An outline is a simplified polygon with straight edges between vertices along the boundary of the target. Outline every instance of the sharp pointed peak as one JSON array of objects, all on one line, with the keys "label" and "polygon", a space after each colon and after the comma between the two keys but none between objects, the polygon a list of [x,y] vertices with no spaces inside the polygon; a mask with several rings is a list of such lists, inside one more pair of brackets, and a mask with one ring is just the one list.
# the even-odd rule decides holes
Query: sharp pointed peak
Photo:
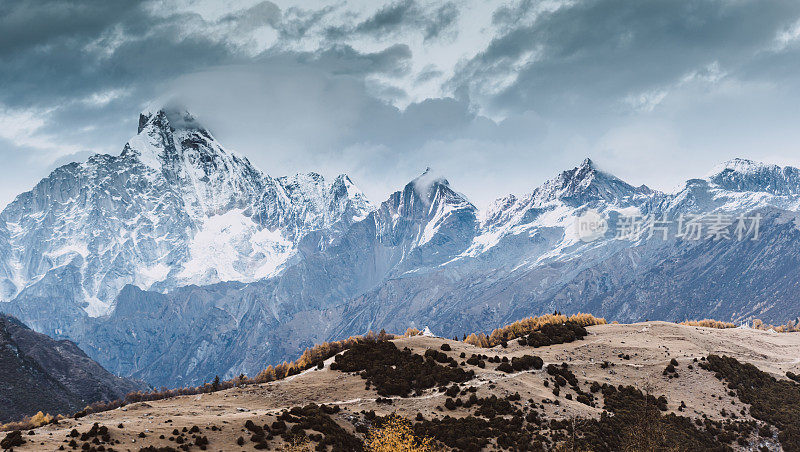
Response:
[{"label": "sharp pointed peak", "polygon": [[598,168],[595,162],[589,158],[585,158],[579,165],[569,170],[564,171],[554,178],[547,181],[535,191],[535,195],[541,200],[546,201],[556,199],[582,201],[594,199],[614,200],[629,196],[636,192],[635,188],[611,174]]},{"label": "sharp pointed peak", "polygon": [[137,133],[142,133],[150,124],[162,128],[169,128],[174,131],[179,129],[190,130],[207,130],[198,120],[197,117],[188,110],[183,104],[173,102],[164,104],[152,103],[140,112]]},{"label": "sharp pointed peak", "polygon": [[[180,104],[170,103],[162,105],[152,104],[141,112],[139,118],[138,133],[127,142],[121,155],[136,158],[142,163],[156,170],[161,170],[166,163],[174,166],[174,162],[183,161],[185,153],[198,151],[208,155],[224,155],[224,159],[233,158],[231,154],[222,147],[205,127],[198,121],[196,117]],[[249,165],[249,161],[237,156],[236,158]]]},{"label": "sharp pointed peak", "polygon": [[420,198],[429,203],[442,189],[455,193],[450,187],[449,181],[440,173],[427,166],[424,172],[412,180],[406,185],[405,189],[414,192]]},{"label": "sharp pointed peak", "polygon": [[426,168],[420,175],[413,179],[410,183],[417,187],[427,187],[429,188],[435,185],[440,185],[449,186],[449,182],[442,174],[437,172],[430,167],[426,167]]},{"label": "sharp pointed peak", "polygon": [[344,173],[339,174],[333,179],[332,186],[337,186],[352,187],[357,188],[355,184],[348,174]]},{"label": "sharp pointed peak", "polygon": [[614,177],[614,176],[600,168],[595,161],[588,157],[581,161],[581,163],[576,166],[571,170],[564,171],[573,173],[577,175],[597,174],[599,173]]},{"label": "sharp pointed peak", "polygon": [[569,170],[566,170],[561,173],[561,176],[568,176],[574,178],[580,178],[595,177],[599,175],[609,178],[618,179],[615,175],[603,169],[591,158],[587,157],[581,161],[581,163]]}]

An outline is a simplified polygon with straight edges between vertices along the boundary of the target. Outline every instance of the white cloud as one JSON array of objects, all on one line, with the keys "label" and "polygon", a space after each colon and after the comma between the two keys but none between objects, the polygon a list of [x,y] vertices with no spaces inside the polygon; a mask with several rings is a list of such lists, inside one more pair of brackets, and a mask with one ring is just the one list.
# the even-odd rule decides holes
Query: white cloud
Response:
[{"label": "white cloud", "polygon": [[711,90],[716,89],[720,83],[724,80],[727,74],[720,66],[718,62],[715,61],[706,65],[699,69],[690,71],[682,76],[676,81],[668,85],[634,94],[630,94],[621,101],[637,111],[647,113],[651,112],[663,102],[668,96],[688,87],[693,88],[700,84],[704,89]]},{"label": "white cloud", "polygon": [[76,146],[62,142],[59,138],[43,131],[53,110],[27,109],[13,109],[0,104],[0,138],[7,140],[15,146],[32,150],[45,152],[46,156],[36,154],[27,156],[31,158],[39,158],[44,161],[56,158],[60,156],[78,152],[80,149]]},{"label": "white cloud", "polygon": [[[135,131],[138,107],[160,92],[191,96],[189,104],[226,146],[244,154],[272,175],[301,171],[348,172],[377,203],[430,165],[443,171],[455,186],[480,204],[508,192],[525,192],[588,155],[630,181],[666,188],[734,156],[791,161],[798,152],[796,58],[800,28],[796,5],[752,2],[695,2],[690,14],[666,0],[642,2],[460,0],[451,26],[434,39],[425,34],[443,1],[417,0],[411,6],[415,17],[376,32],[355,32],[356,27],[397,1],[329,1],[299,6],[293,1],[154,0],[127,16],[107,13],[108,24],[73,40],[47,35],[36,51],[14,49],[13,56],[28,56],[0,66],[0,83],[11,88],[0,92],[0,153],[18,162],[6,168],[4,193],[25,189],[36,180],[19,182],[21,161],[35,160],[41,173],[59,158],[85,149],[116,153]],[[53,76],[35,68],[56,67]],[[686,32],[698,38],[689,45]],[[60,28],[42,26],[43,33]]]},{"label": "white cloud", "polygon": [[784,49],[789,46],[800,38],[800,19],[788,27],[780,31],[777,35],[775,39],[776,42],[775,49],[777,51],[785,50]]}]

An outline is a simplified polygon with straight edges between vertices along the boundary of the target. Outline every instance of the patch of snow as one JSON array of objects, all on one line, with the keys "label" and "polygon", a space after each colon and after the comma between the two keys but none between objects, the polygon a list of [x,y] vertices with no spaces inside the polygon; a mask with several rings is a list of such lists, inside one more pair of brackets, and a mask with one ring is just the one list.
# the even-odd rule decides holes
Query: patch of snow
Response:
[{"label": "patch of snow", "polygon": [[710,178],[719,174],[726,170],[730,170],[742,174],[756,174],[760,171],[764,170],[775,171],[780,170],[779,166],[772,164],[767,164],[743,158],[735,158],[722,163],[714,167],[706,174],[706,178]]},{"label": "patch of snow", "polygon": [[96,297],[87,297],[84,301],[88,304],[84,308],[89,317],[94,317],[94,318],[106,315],[110,312],[111,308],[111,304],[103,301]]},{"label": "patch of snow", "polygon": [[156,263],[156,264],[146,267],[138,269],[137,282],[141,287],[148,288],[156,282],[164,281],[167,277],[171,269],[171,267],[163,263]]},{"label": "patch of snow", "polygon": [[223,214],[209,217],[203,223],[189,245],[190,259],[185,264],[177,276],[182,279],[196,281],[212,274],[220,281],[236,281],[249,282],[272,275],[295,251],[292,242],[285,239],[279,231],[271,231],[260,227],[249,217],[244,214],[242,209],[234,209]]}]

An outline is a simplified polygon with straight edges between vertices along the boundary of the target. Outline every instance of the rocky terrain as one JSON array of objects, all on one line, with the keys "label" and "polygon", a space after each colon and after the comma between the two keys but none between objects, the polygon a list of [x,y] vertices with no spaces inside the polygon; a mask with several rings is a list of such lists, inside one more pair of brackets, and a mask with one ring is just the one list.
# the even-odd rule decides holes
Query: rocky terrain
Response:
[{"label": "rocky terrain", "polygon": [[[64,165],[0,212],[0,312],[12,314],[40,333],[73,341],[113,374],[144,380],[154,386],[198,385],[219,375],[225,378],[258,372],[265,362],[281,362],[313,344],[382,329],[396,331],[413,325],[449,337],[472,331],[486,331],[524,316],[546,312],[589,312],[625,323],[650,319],[676,321],[708,317],[740,323],[758,318],[776,324],[795,319],[800,311],[798,267],[800,263],[800,170],[735,158],[670,194],[630,185],[587,160],[523,194],[502,197],[481,211],[443,177],[427,170],[379,203],[371,203],[345,174],[328,180],[315,173],[273,177],[221,145],[199,121],[184,110],[165,108],[141,113],[138,132],[117,155],[95,155],[85,162]],[[608,229],[591,242],[581,240],[576,221],[591,210],[608,221]],[[620,234],[631,217],[638,217],[639,234]],[[685,234],[688,219],[696,220],[698,234]],[[760,218],[756,232],[752,218]]]},{"label": "rocky terrain", "polygon": [[128,392],[147,389],[143,383],[117,377],[109,373],[83,353],[74,343],[66,340],[56,341],[42,334],[34,332],[13,317],[0,315],[0,422],[15,421],[42,411],[46,413],[73,413],[91,403],[99,401],[109,401],[123,398]]},{"label": "rocky terrain", "polygon": [[800,385],[786,377],[800,372],[800,333],[778,333],[747,329],[714,329],[659,322],[589,326],[585,338],[557,345],[539,346],[534,337],[508,341],[506,347],[482,348],[457,341],[419,335],[353,348],[301,374],[266,384],[251,384],[218,392],[140,403],[19,433],[25,443],[14,450],[80,449],[91,450],[233,450],[275,449],[287,440],[294,444],[308,444],[299,450],[361,450],[364,434],[386,422],[393,413],[409,420],[416,435],[432,437],[434,444],[447,450],[615,450],[800,450],[796,402],[800,400]]}]

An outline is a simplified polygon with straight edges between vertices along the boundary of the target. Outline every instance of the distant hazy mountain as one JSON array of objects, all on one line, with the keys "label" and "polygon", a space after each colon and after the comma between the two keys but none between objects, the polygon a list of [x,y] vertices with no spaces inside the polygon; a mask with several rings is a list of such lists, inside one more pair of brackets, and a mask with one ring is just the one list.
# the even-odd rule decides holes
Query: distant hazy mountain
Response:
[{"label": "distant hazy mountain", "polygon": [[83,353],[74,343],[65,340],[55,341],[47,336],[32,331],[13,317],[0,315],[0,422],[6,422],[34,414],[39,410],[52,414],[70,414],[83,408],[90,403],[103,400],[107,401],[123,398],[128,392],[145,389],[143,384],[113,376]]},{"label": "distant hazy mountain", "polygon": [[[427,171],[374,208],[344,174],[329,183],[317,174],[273,178],[261,172],[244,159],[227,151],[187,112],[163,110],[141,114],[139,132],[118,156],[94,156],[87,163],[62,166],[0,213],[0,275],[4,295],[0,310],[15,314],[41,333],[72,339],[113,373],[144,379],[154,385],[196,384],[219,375],[253,374],[269,363],[295,356],[304,346],[373,329],[401,330],[428,325],[437,334],[450,335],[491,328],[521,316],[551,311],[587,311],[621,321],[713,317],[723,320],[785,320],[800,313],[798,211],[800,207],[800,170],[737,159],[723,164],[704,179],[692,179],[674,194],[633,186],[601,170],[588,159],[521,196],[503,196],[482,213],[444,179]],[[696,241],[678,236],[678,219],[707,213],[705,220],[759,215],[759,240],[738,240],[731,224],[728,238],[709,237],[706,228]],[[631,215],[670,221],[667,235],[616,237]],[[590,210],[608,220],[609,230],[595,241],[581,241],[575,220]]]}]

